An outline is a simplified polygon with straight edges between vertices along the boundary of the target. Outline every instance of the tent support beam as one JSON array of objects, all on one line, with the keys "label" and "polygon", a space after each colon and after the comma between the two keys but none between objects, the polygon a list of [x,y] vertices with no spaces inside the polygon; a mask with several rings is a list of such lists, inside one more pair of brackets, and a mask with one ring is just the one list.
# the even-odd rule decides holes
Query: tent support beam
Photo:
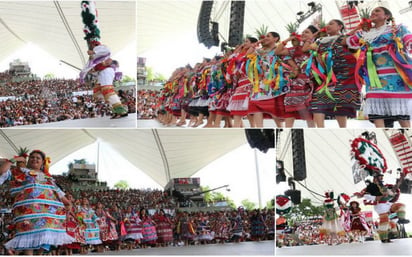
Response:
[{"label": "tent support beam", "polygon": [[152,129],[153,134],[160,154],[163,162],[164,170],[167,180],[167,182],[169,182],[171,178],[170,170],[166,154],[162,143],[159,136],[157,129]]},{"label": "tent support beam", "polygon": [[19,150],[18,149],[17,147],[11,139],[5,134],[3,130],[0,130],[0,133],[2,136],[8,143],[13,149],[16,153],[17,154]]}]

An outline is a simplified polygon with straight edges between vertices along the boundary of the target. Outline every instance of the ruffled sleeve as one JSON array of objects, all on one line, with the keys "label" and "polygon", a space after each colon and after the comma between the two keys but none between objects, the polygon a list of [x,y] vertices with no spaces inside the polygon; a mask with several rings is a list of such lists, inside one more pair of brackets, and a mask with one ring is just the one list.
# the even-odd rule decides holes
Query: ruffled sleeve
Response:
[{"label": "ruffled sleeve", "polygon": [[11,179],[12,175],[10,169],[8,170],[0,176],[0,185],[1,185],[6,181]]},{"label": "ruffled sleeve", "polygon": [[352,35],[347,37],[346,42],[349,48],[353,49],[357,49],[361,47],[360,40],[362,37],[362,31],[357,31],[356,33]]}]

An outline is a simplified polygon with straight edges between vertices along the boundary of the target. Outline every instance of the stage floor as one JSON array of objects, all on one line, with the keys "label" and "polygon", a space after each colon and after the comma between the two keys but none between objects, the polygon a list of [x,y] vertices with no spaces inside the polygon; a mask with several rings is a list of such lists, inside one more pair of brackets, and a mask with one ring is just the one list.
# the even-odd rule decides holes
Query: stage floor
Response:
[{"label": "stage floor", "polygon": [[40,124],[14,127],[12,128],[136,128],[136,120],[137,116],[135,112],[126,117],[118,119],[112,119],[108,116],[95,118],[84,119],[68,120],[57,122]]},{"label": "stage floor", "polygon": [[337,245],[333,246],[325,245],[315,245],[311,246],[307,245],[303,246],[288,247],[276,248],[275,253],[276,256],[302,256],[300,255],[311,256],[313,255],[318,256],[329,256],[346,255],[357,256],[361,255],[382,256],[386,255],[390,256],[401,255],[412,255],[412,238],[406,238],[404,239],[394,239],[392,243],[382,243],[378,240],[372,241],[367,241],[364,243],[350,243]]},{"label": "stage floor", "polygon": [[128,250],[116,251],[109,251],[102,253],[90,253],[87,255],[114,255],[118,256],[125,255],[153,255],[157,256],[164,255],[177,255],[181,256],[210,255],[226,256],[231,255],[242,256],[246,255],[253,256],[264,256],[262,255],[273,256],[274,254],[274,240],[270,241],[252,242],[233,243],[219,244],[201,245],[182,247],[149,248],[143,249],[137,249],[129,251]]},{"label": "stage floor", "polygon": [[[137,127],[140,128],[190,128],[186,126],[177,127],[179,126],[165,126],[156,120],[146,120],[137,120]],[[360,128],[375,128],[375,126],[370,122],[366,120],[348,120],[347,124],[347,128],[359,129]],[[339,128],[338,124],[336,120],[325,120],[325,128]],[[274,120],[268,119],[264,119],[264,128],[274,128],[275,124]],[[294,128],[307,128],[306,122],[302,120],[296,120]],[[244,119],[243,122],[245,128],[249,128],[250,125],[247,119]],[[206,124],[206,120],[202,125],[196,128],[202,128]],[[399,124],[395,122],[395,128],[399,128]],[[221,127],[225,126],[223,120],[221,123]],[[190,122],[187,120],[187,124]]]}]

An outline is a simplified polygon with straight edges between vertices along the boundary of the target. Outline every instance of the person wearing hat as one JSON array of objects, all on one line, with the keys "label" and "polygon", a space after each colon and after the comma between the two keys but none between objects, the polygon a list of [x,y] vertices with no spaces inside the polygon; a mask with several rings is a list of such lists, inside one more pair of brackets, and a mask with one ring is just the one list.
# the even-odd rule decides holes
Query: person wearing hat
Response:
[{"label": "person wearing hat", "polygon": [[333,191],[330,191],[325,193],[325,199],[323,205],[325,209],[325,213],[323,219],[323,223],[321,227],[320,228],[320,233],[323,234],[327,235],[328,244],[331,245],[336,244],[340,244],[339,237],[338,239],[338,234],[340,234],[344,233],[344,230],[339,221],[339,218],[336,212],[337,209],[334,202],[335,200]]},{"label": "person wearing hat", "polygon": [[355,195],[359,197],[363,196],[366,199],[365,204],[369,204],[374,205],[374,209],[379,215],[379,220],[378,233],[380,238],[383,243],[390,243],[389,234],[390,227],[394,228],[395,224],[391,224],[389,218],[389,214],[396,214],[398,219],[398,223],[402,224],[409,223],[409,220],[405,219],[405,205],[397,202],[399,195],[399,187],[402,182],[405,174],[401,172],[401,176],[396,185],[391,185],[383,183],[384,174],[379,171],[375,171],[374,174],[373,183],[371,183],[360,193],[355,193]]},{"label": "person wearing hat", "polygon": [[75,240],[67,234],[64,225],[66,217],[66,211],[70,205],[64,193],[56,184],[48,171],[48,166],[50,161],[42,151],[35,150],[30,153],[26,168],[22,167],[12,166],[17,162],[25,162],[25,158],[21,156],[8,160],[0,166],[0,185],[9,180],[11,188],[11,195],[14,201],[13,209],[15,232],[15,237],[5,244],[6,248],[24,252],[24,254],[33,255],[33,251],[36,250],[40,253],[44,250],[48,250],[53,246],[57,246],[71,243]]},{"label": "person wearing hat", "polygon": [[362,243],[366,240],[364,240],[365,235],[371,234],[370,233],[370,229],[361,210],[359,203],[359,202],[355,201],[351,201],[349,205],[351,225],[350,229],[352,233],[357,240]]},{"label": "person wearing hat", "polygon": [[102,98],[112,106],[113,111],[114,115],[113,114],[112,119],[116,119],[128,116],[128,113],[126,109],[122,104],[119,97],[114,89],[113,82],[115,80],[120,80],[121,77],[120,72],[117,72],[118,66],[118,62],[111,59],[111,53],[110,49],[106,46],[101,44],[98,39],[94,39],[89,43],[92,49],[87,51],[89,57],[89,61],[80,73],[80,78],[81,82],[84,82],[84,79],[89,72],[93,72],[97,73],[97,85],[93,89],[93,93],[96,98]]}]

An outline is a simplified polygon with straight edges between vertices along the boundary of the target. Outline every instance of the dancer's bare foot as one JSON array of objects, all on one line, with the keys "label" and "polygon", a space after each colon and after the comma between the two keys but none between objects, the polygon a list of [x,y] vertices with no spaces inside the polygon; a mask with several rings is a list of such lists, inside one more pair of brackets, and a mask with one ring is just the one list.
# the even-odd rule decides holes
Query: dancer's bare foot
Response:
[{"label": "dancer's bare foot", "polygon": [[181,120],[175,125],[178,126],[184,126],[186,124],[186,120]]},{"label": "dancer's bare foot", "polygon": [[203,124],[203,120],[199,120],[201,121],[197,121],[192,127],[197,127]]}]

